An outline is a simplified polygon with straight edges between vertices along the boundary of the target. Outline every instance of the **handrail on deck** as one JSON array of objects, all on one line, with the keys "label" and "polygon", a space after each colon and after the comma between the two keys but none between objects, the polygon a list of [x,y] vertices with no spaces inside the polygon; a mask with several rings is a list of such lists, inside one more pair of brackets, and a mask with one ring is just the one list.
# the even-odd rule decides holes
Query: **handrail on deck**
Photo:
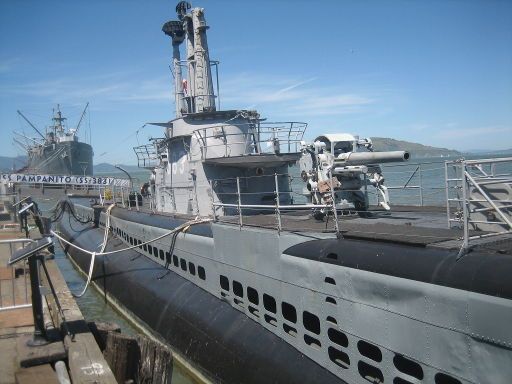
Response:
[{"label": "handrail on deck", "polygon": [[230,157],[230,150],[233,145],[242,145],[247,147],[242,155],[272,153],[296,153],[300,151],[300,147],[307,125],[306,123],[298,122],[260,122],[256,124],[252,123],[231,125],[227,124],[213,125],[196,129],[193,133],[200,145],[202,158],[205,159],[208,155],[208,149],[215,148],[222,148],[222,156],[226,157]]},{"label": "handrail on deck", "polygon": [[[471,160],[461,160],[446,162],[445,167],[446,208],[449,228],[454,223],[463,224],[463,241],[459,256],[467,252],[471,246],[470,241],[486,237],[512,233],[512,207],[510,203],[512,196],[512,157],[506,158]],[[482,235],[470,235],[470,227],[476,228],[491,229],[490,233]],[[507,173],[497,173],[496,164],[503,164],[511,170]],[[494,196],[506,193],[509,197],[505,199]],[[493,191],[492,188],[501,184],[502,188]],[[489,169],[483,169],[487,165]],[[453,176],[449,176],[450,170]],[[452,198],[454,192],[456,196]]]}]

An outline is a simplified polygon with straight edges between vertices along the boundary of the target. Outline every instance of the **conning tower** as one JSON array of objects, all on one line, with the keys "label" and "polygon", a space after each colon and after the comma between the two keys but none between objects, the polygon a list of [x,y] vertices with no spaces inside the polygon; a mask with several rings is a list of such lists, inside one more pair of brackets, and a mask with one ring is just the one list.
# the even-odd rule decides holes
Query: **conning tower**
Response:
[{"label": "conning tower", "polygon": [[[274,204],[276,200],[275,194],[255,193],[255,191],[273,190],[278,177],[279,191],[290,191],[288,167],[300,158],[300,144],[307,124],[298,122],[282,122],[272,123],[264,121],[256,110],[224,110],[220,108],[218,84],[218,62],[210,60],[206,33],[208,28],[203,8],[192,8],[189,3],[182,1],[176,6],[177,20],[167,21],[161,30],[172,39],[172,71],[174,76],[175,118],[167,122],[152,124],[164,127],[164,137],[153,139],[150,144],[134,148],[139,165],[152,171],[151,186],[152,205],[157,211],[202,215],[220,215],[232,213],[233,209],[227,206],[212,208],[212,203],[234,204],[238,202],[262,206]],[[282,195],[279,200],[285,205],[291,202],[290,194]],[[184,61],[180,49],[184,42],[186,52]]]}]

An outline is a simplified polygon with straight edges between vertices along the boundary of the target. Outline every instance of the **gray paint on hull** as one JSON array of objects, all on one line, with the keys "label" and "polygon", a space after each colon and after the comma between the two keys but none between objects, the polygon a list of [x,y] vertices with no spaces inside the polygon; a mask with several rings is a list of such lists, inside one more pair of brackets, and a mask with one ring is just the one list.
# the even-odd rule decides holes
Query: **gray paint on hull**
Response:
[{"label": "gray paint on hull", "polygon": [[[94,281],[168,341],[184,355],[205,370],[217,381],[231,383],[345,383],[333,375],[272,333],[266,330],[227,303],[209,294],[189,281],[171,271],[160,279],[167,271],[160,265],[134,251],[127,251],[122,253],[96,258]],[[61,222],[61,229],[67,238],[72,240],[76,245],[83,247],[101,242],[104,231],[85,227],[77,223],[73,223],[73,231],[66,216]],[[68,246],[66,250],[78,263],[82,269],[87,270],[90,257]],[[118,240],[110,240],[107,251],[126,247]]]}]

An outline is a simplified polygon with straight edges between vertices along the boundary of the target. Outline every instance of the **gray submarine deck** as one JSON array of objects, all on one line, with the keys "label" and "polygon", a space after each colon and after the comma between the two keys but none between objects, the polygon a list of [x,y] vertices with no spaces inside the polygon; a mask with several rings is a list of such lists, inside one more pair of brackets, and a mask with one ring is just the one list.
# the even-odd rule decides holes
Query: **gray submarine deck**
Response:
[{"label": "gray submarine deck", "polygon": [[[462,245],[463,232],[462,228],[448,228],[447,216],[445,207],[437,206],[414,206],[398,205],[392,207],[392,211],[386,211],[378,207],[370,207],[365,217],[354,214],[338,216],[341,236],[348,239],[354,239],[410,245],[411,246],[439,248],[449,250],[459,250]],[[335,232],[333,217],[328,217],[321,221],[313,218],[310,211],[290,211],[281,211],[281,224],[282,230],[301,234],[314,238],[331,238]],[[512,240],[509,234],[481,238],[472,241],[474,249],[486,252],[512,255]],[[257,227],[277,230],[278,222],[275,212],[266,214],[242,215],[243,226],[250,227]],[[239,215],[233,216],[218,216],[218,222],[235,225],[239,225]],[[188,220],[195,218],[193,215],[158,213],[159,215]],[[470,236],[484,235],[488,232],[470,230]],[[151,214],[154,213],[144,205],[139,211]],[[84,204],[84,199],[74,197],[73,201]]]},{"label": "gray submarine deck", "polygon": [[[462,244],[463,232],[461,228],[448,228],[446,210],[442,207],[395,206],[392,211],[387,211],[377,208],[370,209],[364,217],[357,215],[338,216],[339,227],[342,237],[347,238],[403,244],[421,247],[432,247],[448,249],[459,249]],[[281,215],[281,226],[283,230],[301,233],[306,232],[326,234],[335,232],[333,218],[327,218],[322,221],[314,219],[310,214],[303,211],[299,212],[288,212]],[[499,235],[491,237],[474,240],[475,247],[493,252],[512,254],[512,242],[509,235]],[[266,228],[277,228],[277,218],[275,214],[259,214],[261,215],[243,216],[243,225]],[[220,221],[238,225],[238,216],[220,217]],[[470,236],[484,235],[488,232],[471,230]]]}]

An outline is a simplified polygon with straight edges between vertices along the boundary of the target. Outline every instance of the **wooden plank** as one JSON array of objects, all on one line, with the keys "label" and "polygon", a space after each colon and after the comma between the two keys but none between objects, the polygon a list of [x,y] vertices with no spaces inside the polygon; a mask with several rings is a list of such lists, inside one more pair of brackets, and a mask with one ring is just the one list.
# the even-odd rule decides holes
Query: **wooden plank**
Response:
[{"label": "wooden plank", "polygon": [[[71,380],[74,384],[79,383],[97,383],[112,384],[117,383],[111,370],[101,352],[92,333],[91,333],[75,300],[72,296],[56,264],[53,260],[47,260],[46,265],[56,291],[59,296],[59,300],[66,317],[65,322],[57,312],[56,307],[54,303],[49,305],[52,309],[52,316],[57,322],[56,327],[60,327],[62,331],[70,330],[72,336],[65,336],[64,343],[68,351],[68,363]],[[51,301],[51,295],[47,295],[47,299]]]},{"label": "wooden plank", "polygon": [[32,307],[24,307],[26,308],[21,308],[4,311],[0,311],[0,329],[11,328],[25,327],[30,326],[34,324],[33,320]]},{"label": "wooden plank", "polygon": [[28,346],[27,343],[34,337],[31,335],[23,335],[18,338],[17,343],[18,359],[21,367],[29,367],[54,362],[60,360],[64,360],[67,358],[67,354],[61,341],[39,346]]},{"label": "wooden plank", "polygon": [[0,266],[0,280],[11,280],[13,277],[13,272],[11,267],[8,267]]},{"label": "wooden plank", "polygon": [[15,380],[16,384],[59,384],[56,373],[53,370],[50,364],[46,364],[28,368],[22,368],[15,373]]}]

